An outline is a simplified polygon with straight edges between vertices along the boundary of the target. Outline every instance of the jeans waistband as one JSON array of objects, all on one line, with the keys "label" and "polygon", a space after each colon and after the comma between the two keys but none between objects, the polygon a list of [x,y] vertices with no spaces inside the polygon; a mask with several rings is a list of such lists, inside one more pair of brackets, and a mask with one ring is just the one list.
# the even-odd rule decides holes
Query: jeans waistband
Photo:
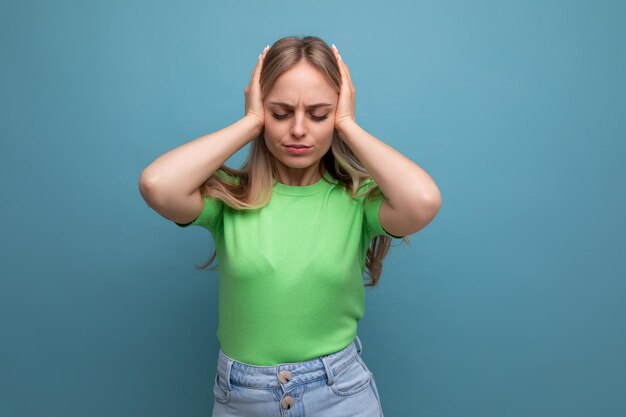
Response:
[{"label": "jeans waistband", "polygon": [[[303,362],[286,363],[270,366],[260,366],[243,363],[226,356],[220,348],[218,359],[217,370],[220,379],[227,383],[228,390],[232,389],[230,383],[240,386],[263,389],[278,389],[282,387],[287,389],[291,386],[320,379],[327,378],[330,386],[334,381],[334,376],[353,362],[362,351],[362,343],[357,335],[354,340],[346,347],[340,351]],[[278,377],[284,371],[288,371],[289,381],[282,384]]]}]

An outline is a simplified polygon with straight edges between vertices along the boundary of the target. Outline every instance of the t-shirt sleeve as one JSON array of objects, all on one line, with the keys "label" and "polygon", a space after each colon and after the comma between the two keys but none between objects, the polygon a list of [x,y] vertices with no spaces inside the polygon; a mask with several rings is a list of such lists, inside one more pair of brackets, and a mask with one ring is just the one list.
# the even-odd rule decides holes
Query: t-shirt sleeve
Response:
[{"label": "t-shirt sleeve", "polygon": [[[398,239],[405,237],[403,236],[396,236],[386,231],[381,225],[379,216],[380,208],[385,199],[385,195],[381,193],[372,199],[363,197],[364,227],[369,239],[379,235],[387,236]],[[368,179],[363,182],[359,192],[362,192],[370,189],[376,186],[374,179]]]},{"label": "t-shirt sleeve", "polygon": [[[182,228],[194,225],[203,227],[214,234],[220,229],[223,219],[224,204],[222,200],[208,195],[203,195],[203,209],[197,218],[190,223],[182,224],[174,222],[177,226]],[[226,172],[220,169],[214,174],[232,183],[239,183],[239,178],[226,173]]]},{"label": "t-shirt sleeve", "polygon": [[173,222],[178,226],[184,228],[193,225],[201,226],[208,230],[213,234],[219,229],[223,218],[223,202],[219,199],[207,195],[203,195],[203,209],[197,218],[190,223],[184,224]]}]

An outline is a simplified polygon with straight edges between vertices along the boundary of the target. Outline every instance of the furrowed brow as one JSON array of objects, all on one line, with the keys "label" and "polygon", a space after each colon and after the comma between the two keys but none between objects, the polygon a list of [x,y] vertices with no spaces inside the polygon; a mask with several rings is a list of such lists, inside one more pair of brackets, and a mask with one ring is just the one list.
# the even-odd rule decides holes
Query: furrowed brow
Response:
[{"label": "furrowed brow", "polygon": [[[329,103],[318,103],[307,106],[306,107],[310,109],[313,108],[326,107],[330,107],[333,105]],[[284,102],[270,102],[270,104],[274,104],[285,108],[292,109],[294,106]]]}]

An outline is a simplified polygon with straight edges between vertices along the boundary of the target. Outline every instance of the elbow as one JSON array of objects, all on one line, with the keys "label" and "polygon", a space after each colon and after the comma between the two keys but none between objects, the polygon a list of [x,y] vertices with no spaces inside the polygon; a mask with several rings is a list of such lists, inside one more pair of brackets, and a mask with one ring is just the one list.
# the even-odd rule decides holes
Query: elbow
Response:
[{"label": "elbow", "polygon": [[138,188],[141,195],[146,202],[152,199],[155,193],[157,187],[156,182],[156,178],[144,170],[141,174],[139,178]]},{"label": "elbow", "polygon": [[441,191],[437,190],[437,192],[432,196],[431,196],[425,200],[424,207],[426,207],[426,213],[429,218],[429,223],[433,219],[440,210],[442,203]]},{"label": "elbow", "polygon": [[433,217],[440,210],[442,203],[442,198],[441,193],[437,188],[437,191],[434,195],[427,199],[427,205],[433,213]]},{"label": "elbow", "polygon": [[441,192],[438,187],[434,186],[430,192],[424,193],[419,197],[421,207],[425,207],[428,212],[436,214],[440,210],[442,202],[442,197]]},{"label": "elbow", "polygon": [[414,212],[414,223],[416,231],[418,231],[424,228],[429,224],[430,224],[439,211],[441,207],[441,197],[440,193],[435,194],[437,195],[427,198],[422,198],[419,203],[414,206],[419,208]]}]

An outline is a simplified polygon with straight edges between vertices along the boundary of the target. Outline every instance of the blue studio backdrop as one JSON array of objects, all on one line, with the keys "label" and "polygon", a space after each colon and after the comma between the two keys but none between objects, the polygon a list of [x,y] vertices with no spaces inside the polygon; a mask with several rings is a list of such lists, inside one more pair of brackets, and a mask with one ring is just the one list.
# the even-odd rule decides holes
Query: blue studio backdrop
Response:
[{"label": "blue studio backdrop", "polygon": [[[181,229],[146,205],[137,189],[140,173],[156,157],[184,143],[233,123],[244,115],[244,90],[262,47],[288,35],[314,35],[338,46],[356,84],[356,123],[417,163],[431,175],[442,192],[443,206],[431,225],[410,237],[410,246],[395,243],[386,259],[379,286],[366,292],[366,313],[359,326],[364,358],[375,376],[386,416],[471,417],[626,416],[626,335],[625,198],[626,98],[626,5],[618,1],[351,1],[339,2],[229,1],[23,1],[3,2],[0,16],[2,132],[0,183],[3,191],[0,296],[0,417],[210,416],[217,351],[217,271],[197,270],[213,249],[211,237],[203,228]],[[230,158],[227,164],[238,168],[249,150],[247,145]]]}]

